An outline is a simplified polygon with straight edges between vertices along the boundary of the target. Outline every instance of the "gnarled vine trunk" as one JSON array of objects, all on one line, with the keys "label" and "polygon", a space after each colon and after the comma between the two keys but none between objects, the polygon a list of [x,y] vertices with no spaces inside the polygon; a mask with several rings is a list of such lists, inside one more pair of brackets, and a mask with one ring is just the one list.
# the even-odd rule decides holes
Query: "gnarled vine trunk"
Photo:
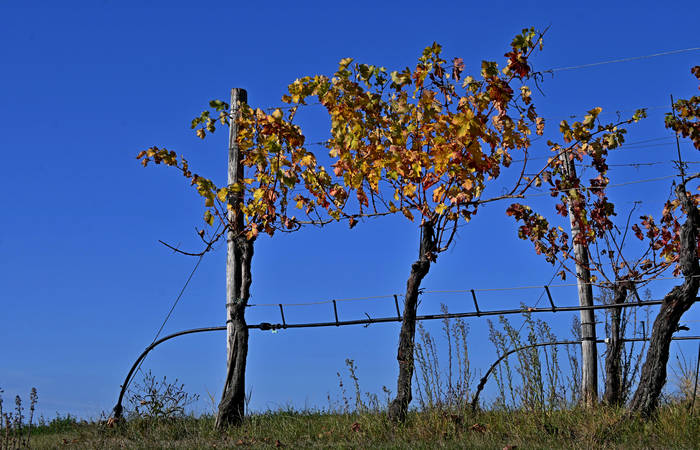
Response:
[{"label": "gnarled vine trunk", "polygon": [[420,287],[422,281],[429,271],[435,249],[433,223],[426,220],[421,226],[421,238],[419,254],[419,259],[412,264],[410,275],[407,284],[405,296],[404,310],[399,338],[397,357],[399,368],[399,373],[397,383],[397,396],[390,404],[388,412],[389,417],[392,421],[401,422],[405,420],[409,404],[412,399],[412,379],[414,368],[414,350],[417,306]]},{"label": "gnarled vine trunk", "polygon": [[[607,343],[607,352],[605,362],[605,370],[606,374],[605,385],[605,389],[603,399],[604,403],[611,406],[620,406],[624,403],[623,395],[622,366],[621,362],[623,339],[621,328],[621,323],[622,307],[618,306],[610,309],[610,328]],[[626,301],[628,289],[627,282],[615,283],[613,295],[613,304],[620,305]]]},{"label": "gnarled vine trunk", "polygon": [[659,313],[654,322],[648,351],[642,370],[639,384],[630,405],[631,410],[645,417],[650,417],[656,412],[662,388],[666,381],[670,345],[673,334],[677,329],[681,317],[692,305],[696,299],[700,282],[700,268],[698,264],[697,246],[698,228],[700,224],[700,213],[686,192],[684,184],[680,184],[676,189],[676,194],[687,216],[686,222],[681,226],[679,260],[681,270],[685,278],[683,284],[675,287],[665,296]]},{"label": "gnarled vine trunk", "polygon": [[229,253],[229,258],[234,258],[233,265],[235,272],[232,277],[233,285],[227,287],[228,294],[227,305],[228,317],[227,321],[228,333],[227,352],[228,356],[226,381],[216,420],[216,428],[221,429],[231,425],[239,425],[243,420],[245,412],[245,379],[246,361],[248,349],[248,330],[245,318],[245,310],[250,296],[251,274],[251,262],[254,248],[253,246],[254,240],[238,237],[229,241],[234,248]]}]

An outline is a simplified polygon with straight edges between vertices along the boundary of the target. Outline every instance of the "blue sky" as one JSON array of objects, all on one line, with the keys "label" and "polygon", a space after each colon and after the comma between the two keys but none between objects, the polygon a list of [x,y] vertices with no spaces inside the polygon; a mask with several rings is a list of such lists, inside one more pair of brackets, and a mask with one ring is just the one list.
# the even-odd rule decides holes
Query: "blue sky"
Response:
[{"label": "blue sky", "polygon": [[[569,2],[441,2],[439,7],[423,2],[281,2],[253,3],[133,2],[23,2],[21,6],[2,0],[0,4],[0,148],[4,163],[0,199],[0,328],[4,347],[0,353],[0,383],[6,402],[36,386],[40,395],[39,411],[49,418],[57,412],[94,418],[113,407],[123,377],[137,355],[149,343],[197,260],[170,252],[159,239],[192,251],[201,247],[193,227],[201,227],[202,201],[176,172],[160,167],[142,168],[134,155],[153,144],[185,154],[195,170],[222,182],[226,173],[226,135],[220,132],[201,142],[188,125],[213,98],[228,99],[230,87],[246,88],[252,106],[275,107],[288,84],[300,76],[332,73],[344,56],[398,70],[413,64],[424,47],[437,40],[447,57],[463,57],[467,73],[477,73],[481,59],[502,61],[510,39],[524,27],[551,27],[533,65],[544,70],[697,47],[697,2],[588,2],[572,7]],[[418,227],[400,217],[364,222],[349,232],[346,223],[258,240],[253,265],[252,303],[293,303],[401,293],[417,251]],[[537,108],[553,130],[560,119],[602,106],[605,120],[649,106],[649,118],[629,130],[629,146],[610,158],[612,163],[667,162],[653,166],[622,167],[611,173],[612,184],[674,175],[675,141],[662,124],[671,94],[680,99],[698,93],[689,68],[700,63],[700,50],[669,55],[557,72],[544,80]],[[345,358],[355,359],[363,391],[380,393],[383,385],[395,390],[397,324],[251,333],[247,378],[255,411],[285,407],[323,407],[339,394],[336,372],[343,371]],[[516,224],[504,214],[506,203],[483,207],[472,223],[461,229],[455,246],[434,265],[423,286],[428,290],[540,286],[550,281],[554,269],[516,237]],[[156,349],[143,365],[157,375],[179,380],[202,397],[198,410],[209,411],[208,393],[218,400],[224,379],[225,341],[223,332],[179,338]],[[204,259],[163,332],[224,323],[225,247],[219,246]],[[634,200],[643,200],[645,210],[658,216],[672,179],[616,187],[611,193],[624,213]],[[535,304],[542,289],[479,292],[483,309]],[[483,371],[495,356],[484,319],[471,320],[472,368]],[[341,319],[392,314],[393,300],[341,302]],[[453,311],[472,310],[471,298],[464,294],[429,294],[422,297],[421,312],[437,312],[442,301]],[[326,138],[327,124],[322,111],[311,106],[298,115],[311,143]],[[287,308],[287,321],[329,320],[333,315],[330,304]],[[248,322],[279,321],[276,308],[250,307]],[[560,335],[567,338],[571,315],[543,315]],[[559,303],[576,304],[575,288],[552,288]],[[663,295],[672,281],[657,281],[650,286],[655,299]],[[684,160],[700,161],[690,144],[682,143]],[[541,142],[532,149],[535,156],[545,157],[549,149]],[[700,320],[695,306],[687,320]]]}]

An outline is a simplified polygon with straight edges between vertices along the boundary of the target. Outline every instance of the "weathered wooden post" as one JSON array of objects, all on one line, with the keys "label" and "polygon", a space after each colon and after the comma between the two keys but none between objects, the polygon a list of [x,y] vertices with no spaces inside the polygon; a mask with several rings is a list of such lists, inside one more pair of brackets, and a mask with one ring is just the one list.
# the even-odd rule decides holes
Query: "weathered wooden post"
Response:
[{"label": "weathered wooden post", "polygon": [[[597,354],[595,320],[595,312],[591,309],[580,310],[582,352],[582,401],[588,406],[594,405],[597,401],[598,394],[597,383]],[[580,306],[593,306],[592,286],[590,282],[590,276],[588,252],[586,246],[576,242],[576,238],[580,231],[574,217],[570,200],[568,203],[570,223],[576,264],[576,270],[579,302]],[[568,153],[562,153],[560,157],[567,173],[571,178],[576,176],[574,163],[569,157]]]},{"label": "weathered wooden post", "polygon": [[[248,239],[243,232],[243,217],[239,207],[243,201],[243,190],[231,189],[229,193],[226,282],[227,340],[227,375],[216,421],[216,427],[220,429],[230,425],[237,425],[242,422],[245,412],[245,374],[248,343],[248,330],[244,315],[248,299],[251,280],[250,264],[253,254],[253,239]],[[244,89],[234,88],[231,92],[229,140],[228,175],[228,184],[230,189],[243,179],[243,165],[237,141],[238,127],[236,120],[240,115],[241,104],[247,103],[247,93]]]}]

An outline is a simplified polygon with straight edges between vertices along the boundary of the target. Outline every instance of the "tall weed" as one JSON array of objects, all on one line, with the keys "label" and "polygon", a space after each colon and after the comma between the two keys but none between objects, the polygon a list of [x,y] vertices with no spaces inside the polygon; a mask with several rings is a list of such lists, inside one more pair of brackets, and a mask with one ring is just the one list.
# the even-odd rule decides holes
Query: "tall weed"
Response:
[{"label": "tall weed", "polygon": [[[4,411],[2,395],[5,392],[0,388],[0,450],[11,449],[30,448],[31,435],[35,408],[38,401],[38,396],[36,388],[32,388],[29,395],[30,401],[29,418],[25,416],[21,398],[18,394],[15,398],[15,406],[14,411]],[[28,419],[26,423],[24,419]]]},{"label": "tall weed", "polygon": [[[422,324],[418,323],[418,338],[415,345],[414,358],[416,365],[415,377],[416,381],[415,385],[417,396],[421,409],[446,409],[457,410],[465,408],[469,404],[474,376],[471,370],[469,359],[469,349],[467,343],[469,328],[468,324],[462,319],[452,319],[445,318],[442,322],[442,332],[447,352],[446,363],[446,368],[441,368],[438,353],[438,342]],[[443,303],[440,310],[445,314],[449,313],[447,307]]]},{"label": "tall weed", "polygon": [[[534,347],[537,343],[556,342],[557,338],[547,323],[539,319],[534,319],[526,309],[523,313],[525,321],[522,328],[517,329],[503,316],[499,316],[499,327],[489,320],[489,338],[495,347],[499,358],[514,349],[523,348],[514,354],[517,365],[511,366],[510,357],[505,357],[499,366],[494,371],[494,378],[497,384],[498,394],[493,406],[497,409],[522,408],[529,411],[560,409],[567,407],[565,379],[559,363],[559,349],[555,346]],[[524,337],[521,333],[524,327],[526,331]],[[569,353],[570,360],[575,358]]]}]

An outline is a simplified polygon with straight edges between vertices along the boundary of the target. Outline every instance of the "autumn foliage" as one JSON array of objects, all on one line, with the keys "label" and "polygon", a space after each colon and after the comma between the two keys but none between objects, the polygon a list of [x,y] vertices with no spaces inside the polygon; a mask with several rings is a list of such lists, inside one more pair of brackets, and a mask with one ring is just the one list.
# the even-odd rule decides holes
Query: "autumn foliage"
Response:
[{"label": "autumn foliage", "polygon": [[[416,215],[423,221],[430,221],[437,231],[436,250],[442,249],[451,239],[444,233],[447,224],[455,223],[461,218],[469,222],[480,204],[486,181],[497,178],[503,168],[511,165],[513,149],[528,150],[532,128],[541,133],[543,119],[539,118],[531,101],[531,90],[523,83],[531,71],[528,58],[541,43],[541,34],[526,29],[512,41],[505,66],[501,71],[496,62],[482,61],[479,79],[464,75],[465,68],[462,59],[456,58],[449,62],[441,57],[442,49],[437,43],[426,48],[414,68],[388,73],[384,67],[355,63],[350,58],[342,59],[333,77],[319,76],[302,78],[292,83],[282,100],[294,106],[303,105],[312,96],[326,108],[331,118],[330,138],[327,143],[335,177],[342,178],[342,186],[336,186],[327,193],[337,209],[329,212],[336,220],[347,218],[353,227],[355,218],[399,212],[412,221]],[[516,80],[522,85],[513,89]]]},{"label": "autumn foliage", "polygon": [[[530,206],[518,203],[512,204],[506,213],[521,222],[518,232],[520,238],[530,240],[538,254],[543,254],[549,263],[575,260],[572,250],[573,243],[582,244],[597,256],[590,264],[590,270],[597,273],[610,281],[623,272],[631,279],[641,279],[661,273],[677,260],[679,243],[678,200],[669,200],[664,206],[660,220],[656,220],[650,215],[639,216],[640,223],[618,224],[622,227],[629,226],[634,235],[645,243],[639,256],[635,258],[625,257],[622,251],[626,234],[615,227],[614,218],[617,214],[615,206],[608,197],[607,189],[609,184],[607,159],[609,152],[619,147],[623,143],[626,130],[623,126],[636,122],[646,117],[645,110],[638,110],[631,118],[614,123],[603,124],[599,122],[600,108],[593,108],[583,121],[570,124],[564,120],[559,124],[564,144],[548,141],[552,154],[545,169],[529,182],[539,184],[548,183],[551,197],[556,199],[553,214],[566,217],[571,213],[580,232],[571,237],[559,226],[552,226],[546,215],[535,212]],[[567,160],[586,164],[595,171],[596,177],[584,179],[567,170]],[[611,267],[616,276],[608,277],[605,272],[605,267]],[[591,282],[597,279],[593,274]]]},{"label": "autumn foliage", "polygon": [[[241,207],[248,235],[253,236],[262,231],[271,235],[277,230],[293,230],[304,224],[325,223],[330,220],[347,220],[352,228],[359,218],[400,212],[412,221],[414,216],[433,221],[438,231],[461,218],[467,221],[476,213],[487,181],[498,177],[502,168],[511,166],[513,149],[528,150],[532,133],[542,134],[544,120],[537,115],[531,100],[531,89],[524,84],[531,71],[528,58],[541,43],[541,36],[532,29],[526,29],[512,41],[504,68],[499,69],[497,62],[483,61],[478,78],[464,75],[465,67],[460,57],[448,62],[441,57],[441,47],[436,43],[425,49],[414,69],[388,72],[384,67],[355,63],[349,58],[343,59],[333,77],[321,75],[301,78],[291,84],[282,99],[290,107],[267,113],[244,104],[238,119],[238,141],[243,157],[243,165],[253,171],[235,186],[218,187],[209,179],[193,173],[184,158],[169,150],[153,147],[137,155],[145,166],[150,161],[178,167],[205,200],[205,221],[211,225],[215,217],[225,222],[228,194],[243,193],[244,202]],[[332,162],[332,173],[317,164],[316,156],[305,147],[305,138],[299,126],[293,123],[297,111],[312,97],[325,107],[331,118],[330,138],[326,143]],[[227,103],[216,100],[209,103],[211,108],[193,120],[192,126],[202,138],[230,120]],[[441,232],[437,242],[449,241]]]},{"label": "autumn foliage", "polygon": [[[666,115],[665,122],[666,127],[672,129],[684,138],[689,138],[693,143],[696,149],[700,150],[700,96],[694,96],[689,99],[682,99],[677,101],[674,105],[674,109],[677,113],[670,113]],[[700,66],[695,66],[691,69],[691,73],[700,81]]]},{"label": "autumn foliage", "polygon": [[[418,220],[430,234],[430,245],[422,246],[427,266],[449,247],[460,221],[469,222],[483,203],[508,198],[522,198],[531,187],[546,184],[555,203],[552,214],[540,214],[524,203],[513,203],[505,212],[519,221],[518,237],[532,241],[535,251],[552,264],[574,259],[572,249],[575,243],[598,252],[589,269],[608,279],[624,277],[635,280],[653,276],[677,262],[680,243],[679,200],[668,200],[659,221],[647,214],[629,228],[644,244],[640,256],[632,260],[623,255],[625,235],[614,234],[616,210],[608,195],[608,154],[625,142],[626,126],[647,117],[644,110],[637,111],[631,118],[611,123],[600,122],[601,108],[592,108],[581,122],[560,122],[561,142],[548,141],[552,155],[533,177],[525,177],[524,163],[514,184],[506,193],[486,198],[485,187],[513,163],[514,151],[526,162],[533,134],[543,135],[545,122],[536,112],[529,83],[533,77],[530,57],[542,44],[542,34],[526,28],[511,41],[503,67],[492,61],[482,61],[478,74],[468,75],[462,58],[443,59],[441,46],[435,43],[425,48],[414,67],[389,72],[383,67],[356,62],[351,58],[341,59],[335,74],[303,77],[292,82],[281,99],[287,106],[267,111],[244,104],[234,106],[216,99],[191,124],[200,139],[234,119],[244,175],[236,184],[220,186],[193,171],[185,158],[168,149],[152,147],[137,154],[144,167],[151,162],[178,168],[205,201],[204,221],[211,226],[216,221],[232,231],[231,217],[243,217],[243,225],[234,231],[252,242],[262,232],[271,236],[280,231],[296,231],[304,225],[322,225],[335,221],[346,221],[352,229],[361,219],[398,213],[413,221]],[[300,109],[312,102],[322,104],[330,118],[329,138],[324,143],[330,159],[329,169],[319,164],[295,118]],[[691,139],[700,150],[700,96],[676,102],[677,115],[666,116],[666,126]],[[552,225],[552,216],[571,217],[578,231],[573,237],[561,227]],[[573,163],[588,163],[596,173],[585,180],[569,169]],[[606,276],[603,259],[614,271],[614,277]],[[692,73],[700,79],[700,67],[695,66]],[[416,294],[426,267],[415,285]]]}]

